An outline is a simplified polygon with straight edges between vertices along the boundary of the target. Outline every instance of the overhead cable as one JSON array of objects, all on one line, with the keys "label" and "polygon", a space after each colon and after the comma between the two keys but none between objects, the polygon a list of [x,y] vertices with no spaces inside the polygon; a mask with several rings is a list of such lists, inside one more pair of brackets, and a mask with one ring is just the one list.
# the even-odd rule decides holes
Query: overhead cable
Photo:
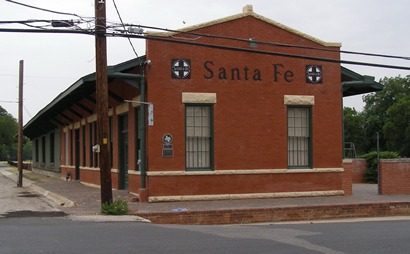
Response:
[{"label": "overhead cable", "polygon": [[[126,33],[127,31],[127,30],[124,24],[121,16],[116,4],[115,0],[113,0],[113,3],[119,18],[122,25],[125,31]],[[130,44],[133,51],[137,57],[137,58],[139,57],[135,49],[133,44],[132,43],[130,38],[128,37],[129,44]]]},{"label": "overhead cable", "polygon": [[[180,40],[161,37],[148,36],[132,34],[114,33],[106,33],[106,35],[114,37],[118,37],[133,38],[151,40],[161,41],[188,45],[212,48],[240,52],[244,52],[267,55],[271,55],[283,57],[295,58],[312,60],[319,61],[336,63],[354,65],[358,65],[393,69],[410,70],[410,67],[402,66],[380,64],[363,62],[351,61],[335,59],[324,58],[311,56],[290,54],[286,53],[282,53],[269,51],[265,51],[252,49],[227,46],[219,45],[215,44],[201,43],[194,41]],[[20,29],[1,29],[0,27],[0,32],[15,32],[38,33],[55,33],[78,34],[82,34],[95,35],[95,30],[66,30],[62,29],[56,30],[48,30]]]},{"label": "overhead cable", "polygon": [[[362,55],[369,56],[389,58],[395,58],[405,60],[410,60],[410,57],[380,54],[361,52],[352,51],[338,50],[321,48],[305,46],[290,44],[278,43],[276,42],[262,41],[252,38],[252,41],[258,44],[275,46],[284,47],[296,48],[313,50],[333,52],[340,53]],[[126,24],[129,26],[136,26],[144,28],[165,31],[175,33],[192,35],[211,38],[223,39],[237,41],[245,42],[249,42],[249,37],[248,39],[232,37],[216,35],[199,33],[195,32],[184,31],[150,26],[138,25]]]}]

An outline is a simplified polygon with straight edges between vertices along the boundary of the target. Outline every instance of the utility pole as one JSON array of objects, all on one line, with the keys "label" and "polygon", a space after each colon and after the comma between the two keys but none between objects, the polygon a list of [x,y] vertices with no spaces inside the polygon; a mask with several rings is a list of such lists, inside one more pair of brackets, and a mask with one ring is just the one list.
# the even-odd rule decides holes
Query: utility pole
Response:
[{"label": "utility pole", "polygon": [[109,136],[108,98],[108,88],[107,65],[107,54],[106,31],[106,7],[105,0],[95,0],[95,26],[96,74],[96,90],[97,112],[97,140],[100,147],[99,160],[100,175],[101,195],[101,204],[108,203],[112,203],[112,192],[111,169],[110,155]]},{"label": "utility pole", "polygon": [[19,89],[18,110],[18,150],[17,154],[18,160],[18,176],[17,187],[23,187],[23,165],[22,161],[23,149],[23,100],[23,88],[24,66],[24,61],[20,59],[19,66]]}]

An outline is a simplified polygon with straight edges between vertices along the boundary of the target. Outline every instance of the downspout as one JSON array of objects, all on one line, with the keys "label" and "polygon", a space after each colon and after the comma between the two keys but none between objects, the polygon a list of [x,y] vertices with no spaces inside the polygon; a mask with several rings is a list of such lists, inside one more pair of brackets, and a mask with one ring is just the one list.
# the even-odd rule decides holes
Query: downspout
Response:
[{"label": "downspout", "polygon": [[342,160],[345,159],[345,150],[344,152],[345,146],[345,136],[344,119],[344,113],[343,92],[344,91],[343,87],[345,82],[342,82],[341,87],[341,96],[342,94],[341,103],[341,108],[342,126]]}]

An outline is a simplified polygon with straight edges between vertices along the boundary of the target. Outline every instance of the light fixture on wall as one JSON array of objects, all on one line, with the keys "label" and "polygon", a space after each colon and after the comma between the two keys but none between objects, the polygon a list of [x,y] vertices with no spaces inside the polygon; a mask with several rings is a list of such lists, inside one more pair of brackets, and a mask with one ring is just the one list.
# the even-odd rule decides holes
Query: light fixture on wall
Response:
[{"label": "light fixture on wall", "polygon": [[254,38],[249,38],[249,47],[255,48],[256,46],[257,48],[257,43]]}]

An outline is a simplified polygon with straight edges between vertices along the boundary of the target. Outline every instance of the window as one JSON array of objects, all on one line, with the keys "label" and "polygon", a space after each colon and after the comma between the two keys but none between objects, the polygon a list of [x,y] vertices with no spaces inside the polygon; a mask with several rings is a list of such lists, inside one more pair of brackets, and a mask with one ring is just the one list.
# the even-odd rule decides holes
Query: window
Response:
[{"label": "window", "polygon": [[310,107],[288,107],[288,115],[287,113],[288,121],[288,166],[297,168],[306,167],[311,167],[311,136]]},{"label": "window", "polygon": [[212,127],[211,129],[212,121],[212,108],[208,105],[192,106],[186,105],[186,165],[187,169],[195,170],[198,169],[211,169],[213,165],[212,164]]}]

